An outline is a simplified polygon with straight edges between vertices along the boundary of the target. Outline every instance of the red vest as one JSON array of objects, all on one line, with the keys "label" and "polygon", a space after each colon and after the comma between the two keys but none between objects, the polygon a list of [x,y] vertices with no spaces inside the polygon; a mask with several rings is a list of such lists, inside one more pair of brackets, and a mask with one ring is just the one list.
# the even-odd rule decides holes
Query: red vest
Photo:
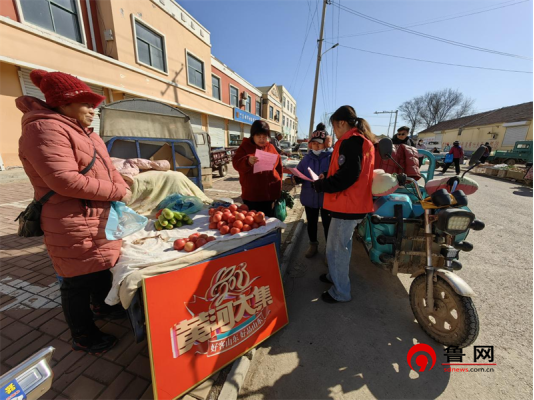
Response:
[{"label": "red vest", "polygon": [[368,213],[373,211],[372,184],[374,165],[374,147],[372,142],[358,132],[357,128],[353,128],[344,134],[340,140],[335,145],[328,173],[328,177],[332,176],[339,170],[339,150],[342,142],[352,136],[358,136],[362,137],[364,141],[362,150],[363,158],[361,164],[361,172],[358,180],[350,187],[343,191],[335,193],[324,193],[324,208],[333,212],[349,214],[359,214]]}]

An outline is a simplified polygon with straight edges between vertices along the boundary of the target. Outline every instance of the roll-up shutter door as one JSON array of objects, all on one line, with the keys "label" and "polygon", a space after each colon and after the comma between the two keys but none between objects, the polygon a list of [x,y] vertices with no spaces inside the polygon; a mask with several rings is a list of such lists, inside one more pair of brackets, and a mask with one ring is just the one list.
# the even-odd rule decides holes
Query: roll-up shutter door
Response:
[{"label": "roll-up shutter door", "polygon": [[225,147],[225,135],[226,133],[225,120],[220,118],[213,117],[209,116],[209,133],[211,141],[211,147]]},{"label": "roll-up shutter door", "polygon": [[238,122],[233,121],[229,121],[229,125],[228,127],[230,140],[229,141],[230,146],[239,146],[241,143],[241,124]]},{"label": "roll-up shutter door", "polygon": [[[35,97],[45,101],[45,98],[43,94],[40,89],[35,86],[31,80],[30,76],[31,70],[22,68],[20,70],[20,76],[23,82],[23,93],[26,95]],[[99,133],[100,129],[100,113],[99,109],[95,109],[95,116],[92,123],[91,127],[93,127],[95,133]],[[90,88],[93,92],[104,96],[104,92],[102,87],[101,87],[86,83]],[[105,104],[105,100],[104,102],[101,104]]]},{"label": "roll-up shutter door", "polygon": [[528,130],[528,126],[517,126],[513,127],[507,127],[503,141],[501,146],[514,146],[517,141],[521,141],[525,140]]},{"label": "roll-up shutter door", "polygon": [[201,114],[197,112],[185,109],[179,109],[183,112],[190,117],[190,121],[193,130],[203,130],[202,125],[202,121]]}]

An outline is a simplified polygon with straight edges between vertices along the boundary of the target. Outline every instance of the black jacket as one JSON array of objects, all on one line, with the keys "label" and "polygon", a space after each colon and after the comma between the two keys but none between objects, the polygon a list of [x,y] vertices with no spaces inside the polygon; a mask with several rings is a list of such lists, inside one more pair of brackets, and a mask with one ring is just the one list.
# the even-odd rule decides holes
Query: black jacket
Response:
[{"label": "black jacket", "polygon": [[410,137],[407,137],[403,140],[399,139],[396,134],[393,138],[392,140],[393,144],[398,144],[396,145],[403,144],[413,147],[416,147],[415,143],[413,141]]}]

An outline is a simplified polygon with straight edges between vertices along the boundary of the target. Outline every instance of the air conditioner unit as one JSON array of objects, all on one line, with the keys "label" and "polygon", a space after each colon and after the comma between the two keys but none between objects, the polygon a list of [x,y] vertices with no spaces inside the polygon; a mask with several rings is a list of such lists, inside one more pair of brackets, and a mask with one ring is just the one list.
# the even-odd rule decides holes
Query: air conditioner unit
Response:
[{"label": "air conditioner unit", "polygon": [[240,102],[240,106],[246,106],[246,99],[241,99]]},{"label": "air conditioner unit", "polygon": [[242,93],[242,97],[243,99],[247,99],[249,95],[247,91],[243,91]]}]

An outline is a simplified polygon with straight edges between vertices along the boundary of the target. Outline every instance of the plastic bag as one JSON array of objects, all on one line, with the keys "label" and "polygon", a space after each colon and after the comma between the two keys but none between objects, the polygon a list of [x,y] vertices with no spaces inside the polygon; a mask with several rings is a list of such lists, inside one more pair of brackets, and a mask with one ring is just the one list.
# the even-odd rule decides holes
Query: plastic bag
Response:
[{"label": "plastic bag", "polygon": [[274,214],[275,218],[276,218],[283,222],[286,219],[287,215],[286,202],[284,199],[280,199],[275,202],[274,209]]},{"label": "plastic bag", "polygon": [[454,155],[452,153],[448,153],[445,157],[444,159],[444,163],[449,164],[447,163],[452,163],[454,158]]},{"label": "plastic bag", "polygon": [[179,194],[173,194],[168,196],[157,205],[156,210],[158,211],[163,208],[167,208],[173,211],[181,212],[189,215],[194,214],[201,210],[203,207],[203,202],[198,197],[194,196],[186,196]]},{"label": "plastic bag", "polygon": [[144,228],[149,219],[138,214],[133,210],[128,207],[122,202],[112,201],[109,215],[105,230],[107,240],[118,240],[130,235]]}]

